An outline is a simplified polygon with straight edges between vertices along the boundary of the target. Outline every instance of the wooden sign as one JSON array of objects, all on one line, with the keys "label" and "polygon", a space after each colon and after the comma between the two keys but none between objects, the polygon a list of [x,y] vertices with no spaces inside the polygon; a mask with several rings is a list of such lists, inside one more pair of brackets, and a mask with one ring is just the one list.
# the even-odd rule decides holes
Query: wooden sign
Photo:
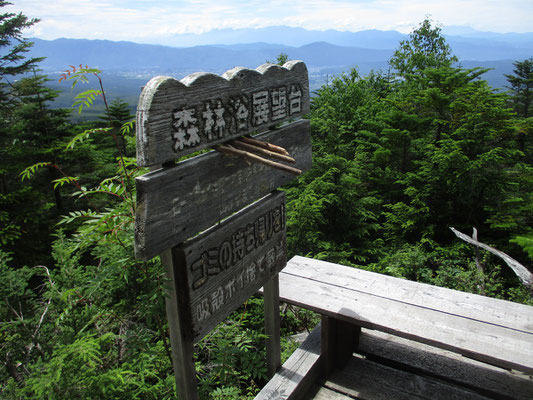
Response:
[{"label": "wooden sign", "polygon": [[137,109],[137,161],[139,166],[149,166],[163,163],[208,147],[254,132],[260,132],[280,123],[302,116],[309,111],[309,90],[307,68],[302,61],[289,61],[282,67],[271,64],[265,64],[254,70],[237,67],[220,76],[208,73],[198,73],[187,76],[180,81],[170,77],[158,77],[151,79],[142,91]]},{"label": "wooden sign", "polygon": [[[159,254],[168,279],[165,298],[176,383],[179,399],[198,400],[193,345],[263,286],[265,301],[265,324],[268,374],[272,375],[281,364],[279,332],[279,282],[276,274],[287,264],[285,194],[274,190],[295,178],[284,164],[273,170],[271,161],[245,155],[246,160],[214,151],[174,164],[175,159],[194,152],[219,145],[219,150],[236,154],[232,145],[239,147],[238,143],[227,141],[258,132],[254,138],[263,141],[262,145],[290,153],[291,157],[282,158],[284,162],[297,162],[291,166],[303,171],[311,167],[310,123],[299,119],[309,111],[309,91],[307,69],[302,61],[290,61],[282,67],[266,63],[255,70],[236,68],[220,76],[207,73],[192,74],[180,81],[169,77],[155,77],[143,89],[137,109],[137,160],[139,166],[154,166],[158,169],[136,179],[137,199],[135,230],[135,256],[145,261]],[[249,158],[271,165],[248,163]],[[271,158],[272,153],[262,151]]]},{"label": "wooden sign", "polygon": [[285,196],[283,192],[276,191],[194,238],[175,248],[173,257],[176,261],[175,272],[179,304],[188,304],[188,313],[192,326],[193,340],[198,341],[280,271],[286,264],[286,241]]},{"label": "wooden sign", "polygon": [[[147,260],[195,235],[236,211],[294,179],[291,174],[259,164],[247,164],[244,160],[214,152],[210,152],[182,162],[174,166],[149,173],[136,179],[137,193],[137,207],[135,235],[135,252],[137,258]],[[296,160],[295,167],[304,171],[310,168],[312,160],[308,120],[301,120],[279,129],[256,136],[260,140],[275,143],[287,149]]]}]

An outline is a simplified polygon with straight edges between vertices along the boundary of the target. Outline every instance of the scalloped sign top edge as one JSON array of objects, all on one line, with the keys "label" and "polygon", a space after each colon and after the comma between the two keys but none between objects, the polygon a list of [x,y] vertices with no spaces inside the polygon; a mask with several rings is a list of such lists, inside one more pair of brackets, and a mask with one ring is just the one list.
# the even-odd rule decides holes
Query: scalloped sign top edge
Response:
[{"label": "scalloped sign top edge", "polygon": [[307,67],[302,61],[289,61],[282,66],[271,64],[264,64],[253,70],[240,67],[233,68],[220,75],[202,72],[194,73],[179,80],[171,77],[161,76],[152,78],[143,89],[138,103],[136,119],[137,149],[138,166],[150,166],[167,162],[183,156],[227,141],[250,133],[266,131],[271,127],[286,121],[300,118],[309,111],[310,96]]}]

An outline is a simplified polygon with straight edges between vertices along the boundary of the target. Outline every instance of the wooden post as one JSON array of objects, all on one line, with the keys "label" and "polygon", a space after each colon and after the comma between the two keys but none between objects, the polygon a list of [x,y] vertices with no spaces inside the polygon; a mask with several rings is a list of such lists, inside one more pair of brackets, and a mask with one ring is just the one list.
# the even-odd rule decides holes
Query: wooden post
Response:
[{"label": "wooden post", "polygon": [[361,327],[345,321],[323,315],[322,317],[321,340],[321,353],[323,369],[323,376],[326,377],[336,368],[342,368],[350,358],[358,346],[359,338]]},{"label": "wooden post", "polygon": [[166,310],[169,326],[172,351],[172,358],[177,392],[180,400],[198,400],[198,394],[193,349],[193,337],[190,323],[187,323],[187,319],[182,306],[178,302],[176,278],[181,278],[175,276],[175,260],[172,249],[164,251],[161,255],[161,262],[165,269],[167,280],[168,278],[166,293]]},{"label": "wooden post", "polygon": [[268,337],[266,341],[267,365],[267,372],[270,379],[274,374],[281,365],[280,332],[279,290],[279,274],[277,274],[264,285],[264,304],[265,326],[265,332]]}]

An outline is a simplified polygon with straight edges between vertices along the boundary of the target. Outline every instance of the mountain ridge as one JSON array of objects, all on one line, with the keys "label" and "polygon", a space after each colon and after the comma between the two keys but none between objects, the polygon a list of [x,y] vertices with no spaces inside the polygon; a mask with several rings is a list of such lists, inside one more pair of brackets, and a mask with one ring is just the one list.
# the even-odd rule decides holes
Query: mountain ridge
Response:
[{"label": "mountain ridge", "polygon": [[[291,59],[301,59],[308,65],[311,90],[315,90],[333,77],[356,66],[360,75],[366,75],[372,70],[389,70],[388,61],[401,41],[408,36],[393,31],[362,31],[357,33],[360,41],[364,39],[368,47],[374,42],[371,35],[378,35],[377,48],[330,43],[326,40],[318,40],[298,46],[281,43],[260,42],[229,44],[205,44],[188,47],[172,47],[161,44],[146,44],[124,41],[61,38],[49,41],[36,38],[29,39],[35,43],[27,56],[34,57],[48,57],[38,66],[53,79],[71,65],[86,65],[103,70],[105,74],[113,74],[109,80],[121,83],[113,94],[125,98],[132,99],[139,95],[139,89],[151,78],[158,75],[172,76],[179,79],[193,72],[202,71],[220,74],[236,66],[241,66],[252,69],[268,61],[274,62],[279,54],[284,53]],[[519,39],[515,40],[513,35],[498,34],[469,31],[473,35],[479,35],[483,37],[449,36],[447,40],[453,52],[460,60],[459,64],[466,68],[480,67],[493,69],[484,76],[492,87],[504,88],[507,83],[504,75],[512,73],[513,62],[533,56],[533,34],[519,34]],[[353,32],[326,31],[326,37],[347,38]],[[301,35],[309,35],[309,31],[298,28]],[[63,91],[65,87],[54,87]],[[325,39],[320,34],[317,39]],[[275,40],[276,34],[269,38]]]}]

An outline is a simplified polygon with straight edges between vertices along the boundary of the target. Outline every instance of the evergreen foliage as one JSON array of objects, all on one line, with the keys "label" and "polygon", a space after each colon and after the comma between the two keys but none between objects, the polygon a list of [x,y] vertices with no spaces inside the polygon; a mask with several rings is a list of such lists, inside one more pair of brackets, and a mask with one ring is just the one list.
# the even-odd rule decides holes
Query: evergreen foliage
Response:
[{"label": "evergreen foliage", "polygon": [[[527,264],[533,257],[533,168],[532,119],[507,107],[522,100],[492,90],[483,79],[484,70],[455,67],[455,59],[439,30],[426,19],[399,48],[391,60],[395,74],[374,72],[363,78],[355,69],[336,77],[315,92],[310,111],[314,168],[286,187],[289,252],[363,268],[410,279],[521,302],[532,302],[530,294],[499,260],[486,253],[480,257],[483,273],[476,268],[473,248],[455,238],[448,228],[452,225],[466,232],[476,226],[481,239]],[[44,86],[46,78],[35,73],[2,88],[1,124],[0,175],[0,273],[3,284],[0,288],[0,391],[5,399],[175,399],[175,390],[164,302],[165,275],[158,258],[142,263],[133,257],[133,230],[135,199],[134,177],[145,172],[135,165],[133,125],[127,104],[117,98],[108,103],[103,121],[73,125],[67,123],[65,111],[48,108],[57,94]],[[200,395],[207,399],[251,399],[265,382],[262,300],[254,297],[195,346]],[[67,70],[63,79],[75,85],[97,81],[97,89],[87,89],[74,101],[82,110],[106,98],[99,70],[81,66]],[[281,325],[284,336],[312,327],[318,320],[311,312],[283,306]],[[2,15],[2,32],[15,32],[3,37],[20,37],[20,29],[36,22],[21,15]],[[284,358],[295,348],[292,342],[283,338]],[[35,64],[26,60],[14,57],[19,66]],[[25,44],[13,54],[23,55]]]},{"label": "evergreen foliage", "polygon": [[509,83],[513,98],[513,105],[518,115],[523,118],[528,118],[533,116],[533,110],[532,106],[533,98],[533,57],[522,61],[517,61],[513,63],[515,67],[512,75],[505,75]]}]

